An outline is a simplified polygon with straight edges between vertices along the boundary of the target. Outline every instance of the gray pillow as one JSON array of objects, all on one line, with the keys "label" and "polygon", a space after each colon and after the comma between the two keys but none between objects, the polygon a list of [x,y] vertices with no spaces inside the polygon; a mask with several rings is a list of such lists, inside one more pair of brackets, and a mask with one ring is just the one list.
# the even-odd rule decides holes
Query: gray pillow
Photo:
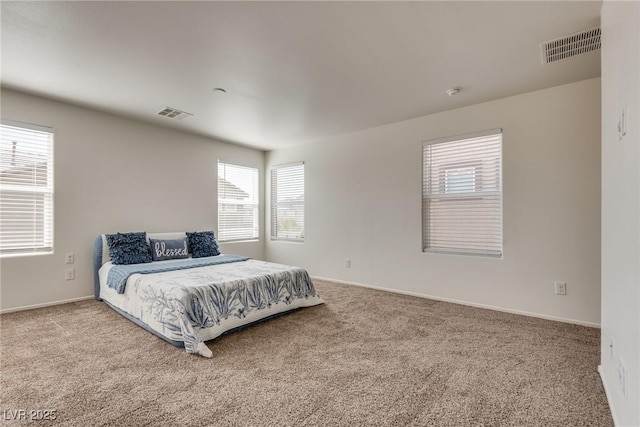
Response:
[{"label": "gray pillow", "polygon": [[157,261],[173,259],[183,259],[188,257],[188,249],[186,237],[181,239],[150,239],[151,253],[153,260]]},{"label": "gray pillow", "polygon": [[122,265],[134,264],[151,262],[152,260],[149,254],[146,239],[146,232],[136,232],[132,233],[126,233],[106,234],[106,240],[108,245],[110,257],[113,264]]},{"label": "gray pillow", "polygon": [[187,237],[189,240],[189,245],[193,258],[197,258],[214,256],[218,256],[220,253],[213,231],[204,231],[202,232],[187,232]]}]

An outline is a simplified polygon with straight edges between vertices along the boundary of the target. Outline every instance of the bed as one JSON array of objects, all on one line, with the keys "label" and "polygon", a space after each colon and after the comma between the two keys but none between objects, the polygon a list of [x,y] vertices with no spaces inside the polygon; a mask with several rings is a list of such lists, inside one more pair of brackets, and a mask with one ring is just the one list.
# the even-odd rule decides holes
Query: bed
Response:
[{"label": "bed", "polygon": [[[110,253],[108,238],[114,235],[103,234],[96,238],[94,246],[94,284],[95,298],[106,303],[123,316],[173,345],[185,348],[187,352],[211,358],[213,354],[204,342],[255,322],[262,321],[286,312],[323,303],[306,271],[301,268],[266,262],[233,255],[220,254],[216,256],[193,258],[190,245],[184,244],[184,256],[180,258],[122,265],[115,264]],[[159,241],[185,238],[187,232],[171,233],[144,233],[147,245]]]}]

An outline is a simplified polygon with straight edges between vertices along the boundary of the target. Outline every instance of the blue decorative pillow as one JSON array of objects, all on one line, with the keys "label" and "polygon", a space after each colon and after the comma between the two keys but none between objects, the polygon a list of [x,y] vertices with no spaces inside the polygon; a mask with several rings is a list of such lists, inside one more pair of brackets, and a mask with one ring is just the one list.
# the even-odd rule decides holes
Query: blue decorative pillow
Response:
[{"label": "blue decorative pillow", "polygon": [[136,232],[134,233],[128,233],[106,234],[106,240],[109,248],[109,252],[111,260],[114,264],[122,265],[144,263],[148,263],[152,261],[148,248],[146,240],[146,232]]},{"label": "blue decorative pillow", "polygon": [[158,239],[150,239],[151,249],[151,254],[154,261],[157,261],[173,259],[182,259],[188,257],[188,249],[186,237],[181,239],[174,239],[170,240]]},{"label": "blue decorative pillow", "polygon": [[186,232],[187,235],[191,252],[193,258],[216,256],[220,254],[216,240],[213,231],[205,231],[203,232]]}]

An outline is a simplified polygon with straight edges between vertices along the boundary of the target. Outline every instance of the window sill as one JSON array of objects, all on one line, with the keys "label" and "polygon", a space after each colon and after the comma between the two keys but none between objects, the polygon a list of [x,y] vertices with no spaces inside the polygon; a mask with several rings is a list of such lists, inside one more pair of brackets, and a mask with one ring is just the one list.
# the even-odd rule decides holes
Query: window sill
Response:
[{"label": "window sill", "polygon": [[52,249],[51,251],[43,252],[34,252],[16,253],[12,253],[0,254],[0,258],[4,259],[7,258],[29,257],[38,256],[49,255],[53,255],[54,253]]},{"label": "window sill", "polygon": [[451,251],[441,250],[437,250],[423,249],[422,254],[430,254],[450,256],[456,256],[477,258],[488,259],[501,260],[504,258],[504,254],[496,255],[498,254],[491,254],[471,253]]}]

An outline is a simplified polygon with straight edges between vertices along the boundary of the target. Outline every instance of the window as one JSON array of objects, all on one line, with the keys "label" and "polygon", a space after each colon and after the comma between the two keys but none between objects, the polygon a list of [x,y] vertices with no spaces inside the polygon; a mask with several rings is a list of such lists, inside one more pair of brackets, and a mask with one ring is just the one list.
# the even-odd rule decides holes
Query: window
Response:
[{"label": "window", "polygon": [[44,127],[3,121],[0,127],[0,254],[4,256],[43,253],[52,253],[53,246],[53,129]]},{"label": "window", "polygon": [[423,251],[501,257],[502,253],[502,205],[501,158],[502,133],[499,129],[470,135],[428,141],[423,144]]},{"label": "window", "polygon": [[245,240],[259,239],[259,186],[258,169],[223,163],[218,161],[218,241],[223,242]]},{"label": "window", "polygon": [[271,240],[283,240],[304,241],[304,163],[297,163],[286,165],[278,166],[271,170]]},{"label": "window", "polygon": [[477,171],[475,166],[456,166],[444,169],[444,191],[446,194],[459,193],[467,193],[476,191],[476,181]]}]

